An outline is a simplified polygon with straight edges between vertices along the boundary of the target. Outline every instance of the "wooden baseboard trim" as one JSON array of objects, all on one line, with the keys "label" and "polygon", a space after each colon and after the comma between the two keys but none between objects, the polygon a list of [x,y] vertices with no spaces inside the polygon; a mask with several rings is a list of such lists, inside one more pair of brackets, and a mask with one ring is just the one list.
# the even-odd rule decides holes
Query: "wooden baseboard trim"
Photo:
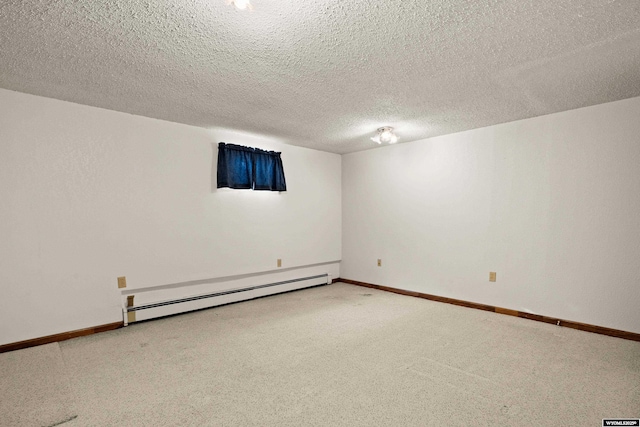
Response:
[{"label": "wooden baseboard trim", "polygon": [[640,334],[599,326],[529,313],[498,307],[455,299],[443,297],[395,288],[346,279],[340,278],[332,282],[341,282],[405,295],[466,307],[524,318],[574,329],[616,337],[640,342]]},{"label": "wooden baseboard trim", "polygon": [[0,345],[0,353],[12,351],[31,347],[50,343],[62,341],[74,338],[93,334],[117,329],[123,327],[123,322],[117,322],[108,324],[67,332],[27,340],[8,344]]}]

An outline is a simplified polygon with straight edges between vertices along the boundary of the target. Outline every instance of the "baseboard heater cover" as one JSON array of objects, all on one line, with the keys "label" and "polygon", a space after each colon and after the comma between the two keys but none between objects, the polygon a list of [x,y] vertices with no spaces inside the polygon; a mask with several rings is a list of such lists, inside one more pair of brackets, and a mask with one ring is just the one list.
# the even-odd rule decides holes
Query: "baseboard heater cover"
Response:
[{"label": "baseboard heater cover", "polygon": [[[323,274],[306,277],[287,280],[264,284],[200,295],[181,298],[136,306],[123,307],[124,323],[125,327],[127,324],[143,319],[136,319],[135,313],[151,309],[213,298],[234,294],[248,292],[268,288],[298,283],[299,282],[309,281],[313,280],[317,282],[303,287],[323,285],[330,283],[329,278],[329,274]],[[206,306],[177,311],[169,314],[176,314],[214,306],[219,304],[212,304]],[[291,290],[301,289],[301,287],[279,291],[284,292]],[[271,294],[255,296],[245,299],[252,299],[261,296],[266,296]],[[239,299],[231,302],[238,302],[244,299]],[[149,317],[162,317],[162,315]],[[280,292],[272,292],[275,294]],[[225,302],[220,304],[227,304]]]}]

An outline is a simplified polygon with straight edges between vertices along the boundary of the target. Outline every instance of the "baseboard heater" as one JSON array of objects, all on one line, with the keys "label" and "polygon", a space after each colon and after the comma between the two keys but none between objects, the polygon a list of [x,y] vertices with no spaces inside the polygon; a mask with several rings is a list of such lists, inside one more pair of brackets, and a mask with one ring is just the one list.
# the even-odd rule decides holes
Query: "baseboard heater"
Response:
[{"label": "baseboard heater", "polygon": [[133,296],[128,297],[128,306],[123,308],[124,325],[138,321],[175,314],[242,301],[313,286],[329,284],[329,275],[327,273],[318,275],[275,282],[205,294],[152,303],[142,304],[137,306],[132,304]]}]

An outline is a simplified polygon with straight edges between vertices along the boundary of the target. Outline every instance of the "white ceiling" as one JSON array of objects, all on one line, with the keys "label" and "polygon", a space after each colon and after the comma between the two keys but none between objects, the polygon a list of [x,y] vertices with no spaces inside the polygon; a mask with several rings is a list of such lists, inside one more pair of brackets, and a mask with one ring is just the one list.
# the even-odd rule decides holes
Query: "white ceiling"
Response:
[{"label": "white ceiling", "polygon": [[472,0],[347,0],[253,0],[255,11],[242,12],[220,0],[1,0],[0,5],[0,87],[130,113],[204,127],[222,127],[272,136],[293,144],[342,154],[378,146],[369,139],[378,126],[392,125],[403,142],[627,98],[640,96],[640,0]]}]

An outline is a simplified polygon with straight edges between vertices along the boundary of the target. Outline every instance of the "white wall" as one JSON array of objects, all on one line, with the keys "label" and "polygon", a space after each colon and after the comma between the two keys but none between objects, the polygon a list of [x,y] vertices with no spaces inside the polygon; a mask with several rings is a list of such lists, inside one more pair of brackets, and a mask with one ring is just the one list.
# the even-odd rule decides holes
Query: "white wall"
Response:
[{"label": "white wall", "polygon": [[[626,100],[409,143],[401,144],[343,156],[343,258],[340,277],[550,316],[640,333],[640,112],[640,97]],[[497,283],[488,282],[489,271],[497,271]],[[383,267],[376,267],[376,259],[382,258]]]},{"label": "white wall", "polygon": [[[121,299],[115,278],[126,275],[129,288],[141,288],[276,270],[276,258],[283,258],[283,269],[336,261],[341,259],[341,156],[287,145],[259,137],[221,130],[208,130],[34,96],[0,89],[0,344],[104,324],[122,320]],[[288,189],[286,193],[215,190],[215,163],[219,141],[282,151]],[[338,276],[338,263],[326,267]]]}]

